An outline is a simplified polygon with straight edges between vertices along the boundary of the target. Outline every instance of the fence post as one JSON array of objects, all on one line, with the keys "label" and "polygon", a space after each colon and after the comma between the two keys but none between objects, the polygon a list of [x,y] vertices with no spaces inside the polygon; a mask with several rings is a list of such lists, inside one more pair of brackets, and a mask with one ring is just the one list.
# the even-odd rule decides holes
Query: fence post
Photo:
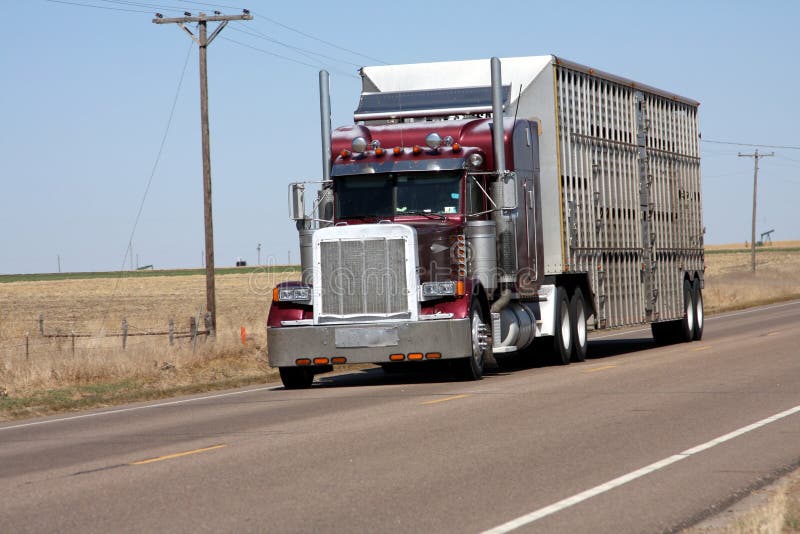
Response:
[{"label": "fence post", "polygon": [[126,348],[127,339],[128,327],[127,319],[123,317],[122,328],[122,347],[124,351]]},{"label": "fence post", "polygon": [[40,313],[39,320],[39,328],[40,336],[44,336],[44,320],[43,313]]},{"label": "fence post", "polygon": [[169,344],[172,346],[174,343],[174,320],[170,318],[169,325]]},{"label": "fence post", "polygon": [[26,350],[25,352],[26,360],[26,364],[29,360],[29,334],[30,333],[26,332],[25,337],[26,342],[25,346]]},{"label": "fence post", "polygon": [[72,355],[74,358],[75,354],[75,332],[73,329],[71,332],[71,349]]},{"label": "fence post", "polygon": [[190,319],[190,328],[192,344],[193,353],[196,347],[197,333],[197,321],[193,315]]}]

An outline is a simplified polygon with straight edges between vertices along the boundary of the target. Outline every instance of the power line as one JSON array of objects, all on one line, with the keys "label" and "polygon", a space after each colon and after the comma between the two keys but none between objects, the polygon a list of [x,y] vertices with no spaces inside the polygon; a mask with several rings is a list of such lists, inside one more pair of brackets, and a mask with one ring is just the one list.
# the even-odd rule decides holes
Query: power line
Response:
[{"label": "power line", "polygon": [[270,37],[263,33],[256,30],[237,28],[231,28],[235,31],[242,33],[261,39],[278,44],[287,48],[301,53],[310,59],[322,58],[338,62],[357,67],[361,65],[337,58],[289,44]]},{"label": "power line", "polygon": [[[326,45],[359,57],[361,57],[380,64],[387,64],[384,61],[342,46],[310,34],[272,18],[256,12],[252,11],[253,14],[257,16],[256,20],[263,19],[283,28],[308,38],[322,43]],[[186,0],[182,0],[183,3],[200,5],[202,6],[215,7],[227,9],[242,9],[235,6],[213,3],[197,2]]]},{"label": "power line", "polygon": [[124,12],[137,13],[149,13],[149,10],[142,10],[126,8],[121,8],[108,6],[104,6],[71,1],[63,0],[43,0],[47,2],[68,5],[81,7],[107,10]]},{"label": "power line", "polygon": [[737,142],[723,141],[717,140],[701,139],[700,141],[705,143],[709,143],[727,145],[740,146],[753,147],[770,148],[785,149],[800,150],[800,146],[773,145],[763,144],[743,143]]},{"label": "power line", "polygon": [[[221,36],[218,38],[253,50],[262,53],[312,68],[316,70],[320,68],[319,64],[316,65],[283,55],[250,45],[237,40]],[[347,73],[336,69],[331,69],[331,71],[354,79],[360,79],[351,73]]]},{"label": "power line", "polygon": [[253,13],[274,24],[296,33],[338,49],[363,58],[382,64],[386,64],[384,61],[358,52],[338,45],[329,41],[317,37],[282,23],[276,20],[259,13]]},{"label": "power line", "polygon": [[192,49],[191,44],[186,55],[183,67],[178,83],[168,117],[165,129],[143,194],[136,215],[130,234],[128,242],[120,269],[120,276],[117,278],[109,300],[109,305],[104,314],[101,323],[103,326],[111,308],[111,301],[118,290],[119,284],[124,274],[124,269],[127,258],[143,209],[148,194],[154,177],[162,156],[177,104],[180,92],[187,68]]}]

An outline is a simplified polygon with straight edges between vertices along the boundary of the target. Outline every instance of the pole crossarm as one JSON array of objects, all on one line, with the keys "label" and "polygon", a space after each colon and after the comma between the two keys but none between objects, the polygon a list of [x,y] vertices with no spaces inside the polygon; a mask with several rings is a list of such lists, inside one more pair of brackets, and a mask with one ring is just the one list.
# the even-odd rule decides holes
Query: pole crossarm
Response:
[{"label": "pole crossarm", "polygon": [[200,12],[199,16],[192,16],[172,18],[155,18],[151,21],[156,24],[180,23],[203,22],[225,22],[235,20],[252,20],[253,18],[252,14],[230,15],[214,15],[208,16]]}]

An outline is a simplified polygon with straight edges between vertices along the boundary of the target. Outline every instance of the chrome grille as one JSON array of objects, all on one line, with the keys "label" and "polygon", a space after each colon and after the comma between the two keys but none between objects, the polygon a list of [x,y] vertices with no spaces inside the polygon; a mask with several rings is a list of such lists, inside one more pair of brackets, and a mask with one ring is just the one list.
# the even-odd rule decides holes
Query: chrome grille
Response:
[{"label": "chrome grille", "polygon": [[405,240],[397,238],[369,238],[371,239],[326,241],[320,243],[322,315],[339,317],[354,316],[391,316],[408,312],[405,247]]}]

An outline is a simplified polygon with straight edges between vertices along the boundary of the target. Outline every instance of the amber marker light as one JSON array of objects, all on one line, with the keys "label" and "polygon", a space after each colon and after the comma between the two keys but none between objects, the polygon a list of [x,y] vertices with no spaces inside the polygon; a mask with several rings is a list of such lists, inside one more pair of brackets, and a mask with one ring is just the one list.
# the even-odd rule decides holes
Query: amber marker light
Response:
[{"label": "amber marker light", "polygon": [[408,355],[408,359],[417,361],[423,359],[423,354],[421,353],[409,353]]},{"label": "amber marker light", "polygon": [[274,289],[273,287],[272,298],[273,302],[279,302],[279,290],[276,286]]},{"label": "amber marker light", "polygon": [[345,364],[347,361],[348,360],[344,357],[334,357],[331,359],[331,363],[336,364]]},{"label": "amber marker light", "polygon": [[396,156],[402,155],[403,151],[402,147],[396,146],[393,149],[393,154]]},{"label": "amber marker light", "polygon": [[465,283],[463,280],[459,280],[457,281],[456,282],[456,290],[455,292],[456,296],[464,296],[465,294]]},{"label": "amber marker light", "polygon": [[301,366],[307,366],[312,364],[311,359],[307,358],[301,358],[296,360],[296,365]]},{"label": "amber marker light", "polygon": [[349,150],[345,149],[344,149],[340,152],[340,156],[344,159],[346,159],[350,157],[351,153]]},{"label": "amber marker light", "polygon": [[374,152],[376,157],[381,157],[383,156],[385,152],[383,148],[377,147]]},{"label": "amber marker light", "polygon": [[391,354],[389,358],[392,361],[401,361],[405,359],[405,355],[403,354]]},{"label": "amber marker light", "polygon": [[416,145],[414,145],[412,149],[412,151],[413,155],[417,156],[421,154],[422,152],[422,150],[420,146]]},{"label": "amber marker light", "polygon": [[428,359],[441,359],[441,353],[437,352],[432,352],[430,353],[426,353],[425,356]]},{"label": "amber marker light", "polygon": [[329,359],[325,357],[316,357],[318,358],[314,358],[314,364],[317,365],[325,365],[329,363]]},{"label": "amber marker light", "polygon": [[453,143],[452,148],[451,146],[452,152],[457,153],[461,152],[461,145],[458,143]]}]

